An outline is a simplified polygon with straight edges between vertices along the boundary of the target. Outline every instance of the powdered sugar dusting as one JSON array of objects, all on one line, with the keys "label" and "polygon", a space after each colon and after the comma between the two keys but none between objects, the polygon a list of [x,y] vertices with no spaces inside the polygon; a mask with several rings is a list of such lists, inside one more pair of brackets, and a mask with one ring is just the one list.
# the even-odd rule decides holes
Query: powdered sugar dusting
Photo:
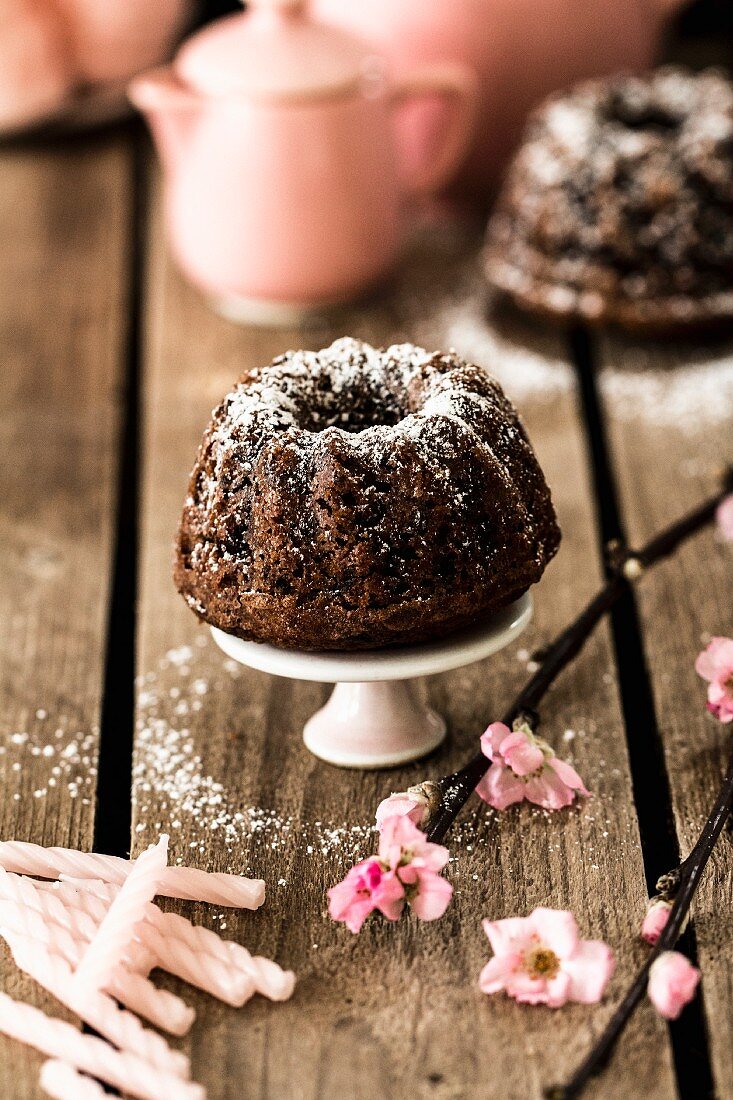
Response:
[{"label": "powdered sugar dusting", "polygon": [[603,371],[600,380],[601,389],[613,417],[625,421],[640,421],[665,427],[672,427],[688,437],[704,433],[709,426],[733,423],[733,354],[711,358],[709,349],[686,355],[685,365],[656,366],[644,348],[625,349],[621,366]]},{"label": "powdered sugar dusting", "polygon": [[572,372],[566,360],[560,357],[537,352],[527,345],[511,341],[490,325],[487,319],[486,295],[482,292],[460,302],[447,306],[440,312],[438,322],[444,328],[446,343],[463,357],[491,371],[511,399],[519,404],[527,400],[552,400],[559,394],[571,391],[574,385]]},{"label": "powdered sugar dusting", "polygon": [[[321,819],[305,822],[281,808],[243,804],[236,787],[208,773],[196,743],[201,741],[191,728],[198,712],[202,710],[208,695],[227,690],[227,685],[241,676],[241,668],[234,660],[216,661],[216,674],[206,674],[208,637],[201,635],[195,652],[189,645],[168,650],[155,669],[138,678],[138,719],[133,774],[133,796],[139,847],[161,831],[170,831],[178,865],[209,852],[212,842],[226,849],[229,866],[248,875],[262,869],[264,855],[276,853],[285,871],[296,853],[304,858],[334,856],[346,865],[368,853],[373,845],[374,823],[349,824]],[[187,851],[174,843],[179,834],[187,835]],[[278,886],[288,886],[288,879],[281,876]]]}]

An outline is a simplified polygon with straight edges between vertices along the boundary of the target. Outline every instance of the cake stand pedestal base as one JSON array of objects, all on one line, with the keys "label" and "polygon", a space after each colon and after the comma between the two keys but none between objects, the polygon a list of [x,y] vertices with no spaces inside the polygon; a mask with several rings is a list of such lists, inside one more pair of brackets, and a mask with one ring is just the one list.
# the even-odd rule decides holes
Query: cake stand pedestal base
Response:
[{"label": "cake stand pedestal base", "polygon": [[334,765],[355,768],[383,768],[402,764],[424,757],[444,740],[447,730],[445,720],[420,700],[415,684],[409,680],[389,682],[338,683],[326,704],[305,725],[303,735],[305,744],[314,755]]},{"label": "cake stand pedestal base", "polygon": [[351,652],[309,652],[283,649],[260,643],[245,641],[212,627],[212,638],[229,657],[249,667],[293,679],[335,683],[335,689],[326,704],[307,721],[303,733],[305,744],[317,757],[336,766],[366,769],[394,767],[427,755],[443,741],[447,729],[443,718],[422,702],[413,679],[461,667],[492,655],[512,642],[525,629],[532,617],[532,600],[528,593],[498,614],[465,631],[422,645]]}]

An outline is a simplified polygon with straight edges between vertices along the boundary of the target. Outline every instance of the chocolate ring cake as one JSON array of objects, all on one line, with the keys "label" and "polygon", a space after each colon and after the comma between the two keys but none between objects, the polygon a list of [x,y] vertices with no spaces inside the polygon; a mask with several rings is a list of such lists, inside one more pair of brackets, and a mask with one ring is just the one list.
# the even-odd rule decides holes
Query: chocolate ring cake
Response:
[{"label": "chocolate ring cake", "polygon": [[490,222],[485,253],[485,268],[489,282],[525,308],[551,316],[597,323],[613,322],[631,329],[662,329],[705,324],[733,317],[733,86],[722,74],[710,69],[697,75],[667,66],[644,78],[628,77],[585,83],[568,95],[552,97],[531,117],[523,144],[511,167],[496,212]]},{"label": "chocolate ring cake", "polygon": [[430,353],[408,344],[378,350],[356,340],[342,339],[321,352],[292,351],[244,375],[216,410],[205,433],[191,477],[177,541],[174,581],[193,610],[204,620],[235,636],[298,649],[355,649],[416,642],[446,634],[481,619],[519,597],[539,577],[557,549],[560,536],[547,484],[516,412],[493,377],[452,354]]}]

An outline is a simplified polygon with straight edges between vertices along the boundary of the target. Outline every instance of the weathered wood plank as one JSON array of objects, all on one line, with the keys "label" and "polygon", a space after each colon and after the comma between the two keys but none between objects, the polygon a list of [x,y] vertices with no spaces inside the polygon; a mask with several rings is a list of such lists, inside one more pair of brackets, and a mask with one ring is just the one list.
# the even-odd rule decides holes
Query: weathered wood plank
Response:
[{"label": "weathered wood plank", "polygon": [[[0,836],[81,847],[92,845],[96,767],[117,472],[118,408],[122,376],[130,202],[127,140],[118,137],[60,147],[6,148],[0,155],[0,421],[3,482],[0,503],[0,540],[3,550],[0,598]],[[0,1061],[0,1093],[14,1100],[37,1095],[38,1057],[4,1041]],[[41,1002],[29,983],[21,982],[4,954],[2,970],[7,991]]]},{"label": "weathered wood plank", "polygon": [[[637,543],[715,488],[721,465],[733,462],[733,344],[700,345],[693,342],[638,346],[617,337],[604,341],[601,382],[629,539]],[[683,856],[689,851],[708,812],[721,779],[730,745],[730,733],[704,711],[705,686],[694,671],[694,659],[710,634],[733,634],[733,606],[730,595],[733,572],[733,551],[706,532],[643,581],[639,589],[645,643],[670,782],[676,828]],[[733,1049],[730,1038],[733,1021],[733,874],[730,839],[723,835],[702,883],[693,910],[703,977],[703,992],[716,1089],[719,1100],[733,1097]]]},{"label": "weathered wood plank", "polygon": [[[216,318],[170,267],[155,223],[151,231],[152,264],[149,279],[140,671],[134,816],[138,845],[152,840],[158,828],[170,828],[175,856],[212,868],[250,869],[268,880],[269,900],[259,914],[199,914],[234,937],[296,969],[301,979],[293,1001],[277,1007],[256,1001],[236,1013],[192,994],[200,1014],[191,1039],[195,1075],[206,1083],[213,1100],[245,1095],[278,1098],[395,1097],[532,1097],[572,1068],[610,1013],[611,1001],[599,1009],[533,1010],[477,993],[476,977],[488,953],[479,918],[526,913],[539,903],[575,909],[585,934],[607,937],[620,955],[615,995],[642,955],[633,935],[644,900],[643,874],[612,660],[605,628],[548,699],[545,734],[575,762],[596,794],[581,810],[553,816],[526,810],[497,817],[477,807],[451,837],[456,898],[444,919],[432,925],[373,923],[356,938],[327,920],[324,890],[374,844],[368,830],[377,801],[391,789],[448,771],[466,756],[488,721],[497,716],[525,675],[526,654],[564,624],[599,581],[590,489],[571,376],[556,340],[506,322],[493,329],[485,323],[471,244],[479,234],[439,226],[419,241],[389,295],[309,332],[244,331]],[[431,760],[388,774],[334,770],[310,757],[299,738],[303,722],[325,696],[322,686],[278,680],[226,664],[176,594],[170,580],[171,543],[196,446],[207,417],[239,372],[291,346],[320,347],[344,332],[382,343],[408,338],[434,346],[453,344],[497,372],[518,400],[554,490],[566,543],[536,595],[536,623],[523,641],[492,660],[429,681],[429,696],[450,717],[451,741]],[[645,1007],[625,1036],[612,1069],[592,1095],[670,1097],[676,1094],[664,1029]]]}]

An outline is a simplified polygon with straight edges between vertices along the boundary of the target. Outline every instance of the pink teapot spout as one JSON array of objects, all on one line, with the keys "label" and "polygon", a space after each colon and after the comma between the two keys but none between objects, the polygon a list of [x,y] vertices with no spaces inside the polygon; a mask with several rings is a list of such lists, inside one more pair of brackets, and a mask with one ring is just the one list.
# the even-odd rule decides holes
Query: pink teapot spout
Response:
[{"label": "pink teapot spout", "polygon": [[192,128],[201,111],[200,97],[178,79],[172,67],[166,66],[152,71],[134,80],[128,88],[128,95],[131,101],[144,115],[149,125],[161,158],[166,169],[175,171],[185,157]]}]

